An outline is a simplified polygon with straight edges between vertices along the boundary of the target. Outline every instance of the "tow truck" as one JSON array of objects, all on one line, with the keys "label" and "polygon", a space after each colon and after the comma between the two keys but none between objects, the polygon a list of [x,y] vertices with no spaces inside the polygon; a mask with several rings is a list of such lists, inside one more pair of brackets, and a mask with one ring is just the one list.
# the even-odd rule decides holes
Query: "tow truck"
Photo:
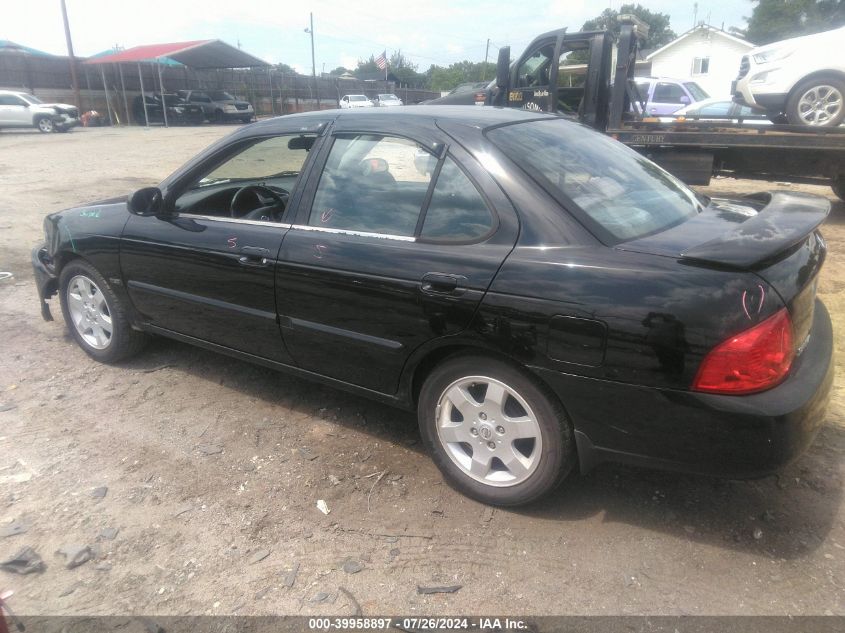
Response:
[{"label": "tow truck", "polygon": [[475,104],[521,108],[554,113],[573,118],[608,135],[640,152],[689,185],[707,185],[714,174],[731,175],[735,177],[826,184],[830,184],[839,197],[845,199],[845,127],[825,128],[784,124],[748,125],[734,115],[725,118],[707,114],[706,121],[693,117],[648,117],[646,104],[636,87],[635,68],[639,43],[647,36],[648,26],[633,16],[620,16],[620,31],[617,38],[610,30],[568,33],[566,28],[551,31],[536,37],[519,58],[512,62],[509,47],[500,49],[495,80],[486,89],[469,95]]}]

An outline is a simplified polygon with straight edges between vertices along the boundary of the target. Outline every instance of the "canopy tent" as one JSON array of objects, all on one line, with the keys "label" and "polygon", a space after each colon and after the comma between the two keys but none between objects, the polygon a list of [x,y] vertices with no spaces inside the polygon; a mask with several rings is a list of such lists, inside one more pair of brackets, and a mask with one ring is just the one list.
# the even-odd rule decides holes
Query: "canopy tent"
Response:
[{"label": "canopy tent", "polygon": [[[106,96],[107,105],[109,101],[102,64],[117,64],[121,74],[121,82],[123,82],[121,63],[137,63],[138,67],[142,96],[144,92],[141,63],[155,63],[157,67],[160,91],[163,99],[165,94],[160,65],[174,62],[197,69],[230,68],[271,67],[268,63],[220,40],[212,39],[137,46],[132,48],[90,58],[83,63],[100,65]],[[166,105],[162,102],[162,112],[165,126],[168,126]],[[150,124],[147,113],[146,99],[142,97],[146,125]],[[124,103],[127,110],[125,89],[122,85]],[[111,120],[111,110],[109,114]]]},{"label": "canopy tent", "polygon": [[[113,49],[108,49],[95,54],[88,57],[88,63],[95,63],[90,60],[97,60],[120,53],[124,52],[124,50],[119,48],[118,49],[112,48]],[[184,65],[167,57],[163,57],[158,59],[150,58],[142,61],[149,63],[160,63],[164,66],[169,67],[183,67]]]},{"label": "canopy tent", "polygon": [[85,63],[94,64],[131,62],[146,62],[155,61],[166,57],[185,65],[197,69],[265,67],[271,66],[268,63],[220,40],[214,39],[138,46],[100,57],[90,59]]},{"label": "canopy tent", "polygon": [[16,53],[41,57],[56,57],[49,53],[18,44],[9,40],[4,39],[0,39],[0,53]]}]

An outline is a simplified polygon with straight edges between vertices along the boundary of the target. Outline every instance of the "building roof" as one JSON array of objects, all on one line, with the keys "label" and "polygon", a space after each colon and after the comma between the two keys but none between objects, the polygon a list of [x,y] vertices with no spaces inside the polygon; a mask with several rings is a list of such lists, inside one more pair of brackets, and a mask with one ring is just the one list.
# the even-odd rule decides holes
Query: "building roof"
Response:
[{"label": "building roof", "polygon": [[167,58],[193,68],[231,68],[268,67],[268,63],[220,40],[198,40],[192,41],[137,46],[108,55],[87,60],[86,64],[120,63],[125,62],[153,62]]},{"label": "building roof", "polygon": [[754,44],[718,28],[702,24],[689,30],[662,47],[649,53],[646,57],[646,61],[650,61],[655,57],[669,48],[674,46],[693,34],[704,31],[715,34],[744,46],[749,49],[754,48]]},{"label": "building roof", "polygon": [[54,55],[16,43],[9,40],[0,39],[0,53],[14,53],[45,57],[55,57]]}]

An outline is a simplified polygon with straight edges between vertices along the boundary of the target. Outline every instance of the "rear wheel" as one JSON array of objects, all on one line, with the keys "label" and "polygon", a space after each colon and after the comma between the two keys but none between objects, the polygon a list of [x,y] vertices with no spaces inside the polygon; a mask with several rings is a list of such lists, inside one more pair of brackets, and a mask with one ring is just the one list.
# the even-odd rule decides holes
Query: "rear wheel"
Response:
[{"label": "rear wheel", "polygon": [[476,355],[452,358],[434,369],[423,385],[419,398],[418,417],[422,436],[434,461],[449,483],[459,491],[484,503],[507,506],[529,503],[555,488],[569,472],[575,463],[575,452],[571,426],[555,397],[524,371],[496,359]]},{"label": "rear wheel", "polygon": [[224,114],[223,111],[219,109],[215,111],[214,116],[214,121],[219,124],[221,124],[225,122]]},{"label": "rear wheel", "polygon": [[820,76],[800,83],[787,100],[786,114],[790,124],[820,127],[831,127],[838,126],[845,117],[845,81],[835,76]]},{"label": "rear wheel", "polygon": [[50,133],[54,131],[55,127],[52,118],[45,116],[38,118],[35,122],[36,127],[43,133]]},{"label": "rear wheel", "polygon": [[106,281],[94,267],[85,261],[77,260],[66,265],[60,276],[60,298],[63,315],[72,336],[87,354],[98,361],[109,363],[125,359],[137,353],[143,345],[144,335],[132,329],[126,316],[125,309]]}]

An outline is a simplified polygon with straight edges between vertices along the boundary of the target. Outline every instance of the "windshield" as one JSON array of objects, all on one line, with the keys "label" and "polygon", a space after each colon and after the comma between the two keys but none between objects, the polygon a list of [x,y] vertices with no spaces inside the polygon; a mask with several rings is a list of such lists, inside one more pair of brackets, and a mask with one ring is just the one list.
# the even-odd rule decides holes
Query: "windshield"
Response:
[{"label": "windshield", "polygon": [[709,98],[709,94],[704,90],[695,82],[686,82],[684,85],[690,94],[696,102]]},{"label": "windshield", "polygon": [[213,100],[217,101],[236,100],[235,97],[224,91],[215,91],[208,94]]},{"label": "windshield", "polygon": [[40,104],[44,103],[41,100],[34,96],[29,94],[20,94],[19,96],[31,104]]},{"label": "windshield", "polygon": [[702,207],[694,192],[661,168],[621,143],[581,125],[557,119],[515,124],[493,129],[486,134],[488,138],[606,243],[619,243],[659,232],[681,223],[700,212]]},{"label": "windshield", "polygon": [[383,94],[379,95],[379,100],[399,100],[397,99],[399,98],[392,94]]},{"label": "windshield", "polygon": [[349,101],[366,101],[366,97],[362,95],[350,95],[349,99],[351,100]]}]

